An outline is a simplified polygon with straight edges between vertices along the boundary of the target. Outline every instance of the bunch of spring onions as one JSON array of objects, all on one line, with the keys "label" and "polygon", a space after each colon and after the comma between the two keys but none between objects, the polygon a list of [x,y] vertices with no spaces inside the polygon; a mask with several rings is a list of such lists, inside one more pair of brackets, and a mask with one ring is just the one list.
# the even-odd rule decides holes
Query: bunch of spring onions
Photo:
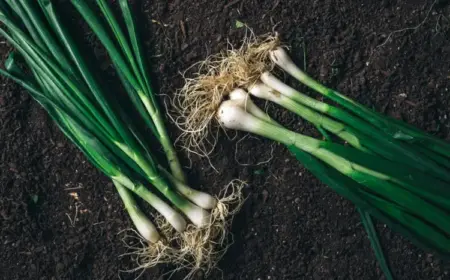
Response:
[{"label": "bunch of spring onions", "polygon": [[[188,187],[181,166],[167,132],[162,116],[146,73],[146,68],[136,31],[136,26],[127,0],[119,0],[125,31],[105,0],[95,1],[103,17],[98,16],[85,0],[71,1],[106,49],[130,101],[158,143],[150,146],[125,109],[119,104],[116,93],[106,90],[96,75],[96,71],[86,60],[79,46],[61,20],[54,2],[50,0],[0,0],[1,35],[15,48],[5,63],[5,70],[0,69],[0,73],[26,88],[35,100],[41,104],[63,132],[86,156],[96,167],[112,180],[138,232],[157,249],[144,251],[152,256],[143,256],[149,262],[141,266],[147,266],[166,261],[182,262],[189,248],[185,248],[182,255],[163,256],[172,244],[164,244],[165,251],[156,246],[165,240],[172,240],[167,236],[161,236],[161,231],[139,208],[134,198],[135,194],[150,204],[180,234],[185,233],[190,223],[197,229],[211,228],[211,214],[218,205],[218,200],[210,195]],[[198,246],[204,246],[213,235],[209,231],[207,236],[195,236],[204,242]],[[154,153],[163,149],[166,160],[157,160]],[[209,261],[196,259],[204,256],[193,256],[198,267]],[[190,248],[192,254],[205,253],[198,248]],[[201,248],[211,253],[211,248]]]},{"label": "bunch of spring onions", "polygon": [[[228,80],[230,84],[247,86],[223,94],[221,105],[216,109],[216,117],[221,127],[253,133],[285,145],[305,167],[323,182],[354,203],[358,208],[380,264],[388,280],[392,277],[380,246],[371,218],[375,217],[424,248],[438,253],[446,257],[450,256],[450,193],[448,189],[450,182],[450,144],[402,122],[380,114],[367,108],[314,80],[296,66],[282,47],[276,47],[267,52],[267,59],[306,86],[338,104],[337,106],[317,100],[302,93],[287,85],[267,71],[261,71],[255,80],[248,79],[251,74],[243,75],[241,71],[236,71],[236,53],[242,56],[245,66],[238,69],[251,69],[255,64],[251,58],[255,57],[261,61],[264,54],[248,56],[244,49],[227,51],[233,55],[223,55],[217,65],[229,65],[220,73],[215,65],[189,82],[196,85],[182,91],[184,100],[196,100],[188,95],[196,95],[204,80]],[[289,130],[272,119],[252,102],[251,96],[272,102],[294,113],[314,125],[325,139],[318,139]],[[253,43],[247,48],[251,51],[265,49],[261,44]],[[215,84],[215,88],[227,88],[227,84]],[[203,108],[196,103],[196,108]]]},{"label": "bunch of spring onions", "polygon": [[230,94],[230,100],[223,102],[218,111],[218,117],[222,125],[228,128],[248,131],[276,141],[286,145],[302,164],[320,179],[345,197],[351,200],[362,210],[379,219],[419,244],[444,256],[450,256],[450,193],[447,189],[450,182],[450,145],[443,141],[401,122],[374,112],[313,80],[294,64],[283,49],[279,48],[271,52],[271,59],[286,72],[313,90],[334,101],[342,107],[336,107],[309,97],[290,87],[268,72],[262,73],[260,78],[261,82],[249,87],[248,91],[252,96],[273,102],[305,119],[317,127],[326,140],[320,140],[291,131],[281,126],[257,108],[243,92],[238,91]]}]

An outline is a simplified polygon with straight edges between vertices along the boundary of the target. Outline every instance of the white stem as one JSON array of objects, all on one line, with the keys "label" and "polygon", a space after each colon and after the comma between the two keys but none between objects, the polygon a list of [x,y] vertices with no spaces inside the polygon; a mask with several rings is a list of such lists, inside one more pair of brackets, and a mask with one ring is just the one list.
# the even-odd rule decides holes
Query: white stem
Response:
[{"label": "white stem", "polygon": [[325,86],[313,79],[300,69],[291,59],[285,50],[280,47],[270,52],[270,59],[286,72],[296,79],[300,82],[319,93],[323,95],[328,96],[333,99],[334,98],[344,99],[344,101],[349,102],[354,102],[336,92],[331,90]]},{"label": "white stem", "polygon": [[250,88],[249,92],[253,95],[257,97],[274,103],[279,105],[292,111],[290,107],[287,106],[287,104],[294,102],[288,98],[290,97],[288,97],[271,88],[265,84],[261,83],[257,83]]},{"label": "white stem", "polygon": [[280,47],[279,47],[274,50],[270,52],[270,57],[272,61],[289,74],[300,81],[301,81],[305,78],[306,74],[298,67],[295,64],[284,49]]},{"label": "white stem", "polygon": [[169,223],[179,232],[183,232],[186,228],[187,224],[185,219],[184,219],[180,213],[179,213],[173,208],[157,196],[155,195],[149,198],[147,194],[147,198],[143,197],[148,202],[163,216],[164,216]]},{"label": "white stem", "polygon": [[207,211],[198,206],[191,203],[190,203],[185,206],[184,206],[182,210],[183,212],[195,226],[201,228],[208,225],[210,221],[211,214]]},{"label": "white stem", "polygon": [[191,188],[184,184],[178,181],[174,183],[175,188],[181,193],[198,206],[204,209],[213,209],[215,208],[217,204],[217,200],[212,196],[204,192],[199,191]]},{"label": "white stem", "polygon": [[277,91],[266,85],[262,83],[257,83],[252,86],[249,89],[250,94],[258,98],[270,101],[279,104],[282,97],[280,93]]},{"label": "white stem", "polygon": [[259,108],[252,100],[249,95],[245,90],[239,88],[234,90],[229,94],[230,99],[233,100],[243,100],[244,102],[244,106],[245,110],[254,116],[262,120],[273,124],[277,124],[277,122],[271,118],[268,114]]},{"label": "white stem", "polygon": [[155,226],[140,209],[129,191],[117,181],[113,181],[124,204],[126,209],[130,216],[137,230],[141,236],[150,242],[155,243],[161,238]]},{"label": "white stem", "polygon": [[303,105],[276,91],[264,84],[259,83],[253,86],[250,92],[256,96],[273,102],[296,114],[311,123],[319,127],[331,132],[353,146],[362,149],[360,141],[356,136],[346,130],[343,124],[327,117],[318,112],[314,111],[314,109],[324,108],[317,104],[311,103],[309,107]]},{"label": "white stem", "polygon": [[192,188],[180,181],[176,178],[169,172],[159,165],[158,168],[165,176],[176,190],[185,196],[191,201],[197,205],[204,209],[211,209],[215,208],[217,204],[217,200],[212,196],[204,192],[199,191]]},{"label": "white stem", "polygon": [[268,73],[267,71],[262,74],[260,78],[263,83],[273,89],[280,93],[289,97],[292,97],[297,91],[289,86],[287,85],[269,72]]},{"label": "white stem", "polygon": [[260,127],[258,120],[262,121],[255,116],[245,111],[245,101],[241,99],[237,100],[229,100],[222,102],[218,110],[217,116],[219,121],[221,125],[227,128],[232,129],[240,130],[250,132],[258,131]]},{"label": "white stem", "polygon": [[232,100],[243,100],[247,99],[248,95],[248,93],[244,90],[240,88],[237,88],[230,92],[229,97]]},{"label": "white stem", "polygon": [[306,106],[321,112],[327,112],[330,106],[328,104],[321,102],[301,93],[298,91],[287,85],[269,72],[264,72],[260,78],[263,83],[270,88],[293,100]]},{"label": "white stem", "polygon": [[187,224],[185,220],[181,214],[180,214],[169,205],[156,195],[149,191],[145,186],[140,184],[136,185],[132,182],[127,177],[122,174],[120,174],[111,178],[116,181],[125,186],[150,204],[154,208],[179,232],[183,232],[185,229]]},{"label": "white stem", "polygon": [[155,226],[146,216],[146,215],[139,211],[140,212],[133,215],[129,211],[130,215],[130,216],[140,235],[148,241],[152,243],[156,243],[160,239],[160,235],[157,230]]},{"label": "white stem", "polygon": [[317,150],[322,142],[314,138],[293,132],[281,126],[268,123],[252,115],[245,111],[243,104],[240,100],[229,100],[222,102],[217,113],[217,117],[220,123],[223,127],[249,132],[271,139],[288,146],[294,145],[298,148],[310,153],[311,153]]}]

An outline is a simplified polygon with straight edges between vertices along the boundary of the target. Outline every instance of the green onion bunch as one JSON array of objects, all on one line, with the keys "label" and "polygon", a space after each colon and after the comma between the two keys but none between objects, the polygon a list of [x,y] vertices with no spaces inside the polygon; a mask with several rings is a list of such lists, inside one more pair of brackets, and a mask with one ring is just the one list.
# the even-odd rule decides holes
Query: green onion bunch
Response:
[{"label": "green onion bunch", "polygon": [[[356,205],[369,236],[380,264],[388,279],[393,278],[382,252],[371,217],[376,218],[410,239],[420,246],[446,257],[450,256],[450,174],[450,144],[405,123],[373,111],[314,80],[293,63],[284,49],[255,40],[236,51],[230,50],[217,61],[206,60],[201,66],[207,68],[189,81],[189,88],[182,91],[184,101],[197,100],[204,90],[206,81],[216,80],[215,88],[225,88],[231,84],[235,85],[235,90],[216,94],[209,99],[222,100],[216,111],[216,119],[220,127],[253,133],[283,144],[288,148],[301,164],[323,182]],[[324,138],[319,139],[293,131],[279,124],[252,102],[252,97],[271,102],[296,114],[316,127]],[[300,92],[284,83],[270,72],[277,66],[306,86],[332,102],[321,101]],[[183,112],[188,117],[202,114],[189,108],[203,108],[198,103],[193,106],[188,104]],[[262,70],[261,63],[267,66],[253,79],[256,65]],[[266,54],[266,46],[272,49]],[[229,84],[219,84],[224,80]]]},{"label": "green onion bunch", "polygon": [[[212,224],[218,221],[225,225],[226,209],[215,197],[189,187],[165,126],[163,116],[150,83],[134,20],[127,0],[118,0],[123,23],[118,20],[105,0],[96,0],[101,16],[84,0],[70,1],[105,48],[132,105],[130,110],[136,110],[156,141],[150,145],[127,111],[119,102],[117,93],[107,90],[87,60],[78,43],[63,23],[53,0],[0,0],[0,20],[3,24],[0,33],[15,49],[5,62],[5,70],[0,69],[0,73],[27,89],[34,99],[41,104],[63,132],[85,155],[96,167],[112,180],[140,236],[151,243],[144,252],[147,262],[141,266],[149,266],[160,262],[170,261],[183,263],[188,254],[192,254],[197,268],[210,261],[204,250],[211,254],[212,248],[203,248],[218,235],[211,233]],[[158,226],[141,211],[135,200],[135,195],[149,203],[166,220]],[[179,246],[186,246],[175,251],[167,241],[174,240],[166,235],[177,232],[181,237]],[[190,230],[189,238],[202,241],[198,244],[186,239],[184,234]],[[156,157],[156,152],[164,150],[165,157]],[[215,219],[214,215],[221,215],[222,219]],[[218,226],[221,233],[226,230]]]}]

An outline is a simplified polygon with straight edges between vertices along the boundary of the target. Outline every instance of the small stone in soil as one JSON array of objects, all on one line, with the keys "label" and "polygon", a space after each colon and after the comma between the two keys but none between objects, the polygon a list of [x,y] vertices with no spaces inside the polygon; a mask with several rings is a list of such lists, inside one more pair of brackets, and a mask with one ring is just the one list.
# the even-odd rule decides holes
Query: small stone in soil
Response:
[{"label": "small stone in soil", "polygon": [[262,194],[263,198],[263,203],[265,203],[267,201],[268,197],[269,194],[267,190],[263,190]]},{"label": "small stone in soil", "polygon": [[64,269],[64,265],[62,263],[58,263],[56,266],[56,273],[59,275],[61,275]]}]

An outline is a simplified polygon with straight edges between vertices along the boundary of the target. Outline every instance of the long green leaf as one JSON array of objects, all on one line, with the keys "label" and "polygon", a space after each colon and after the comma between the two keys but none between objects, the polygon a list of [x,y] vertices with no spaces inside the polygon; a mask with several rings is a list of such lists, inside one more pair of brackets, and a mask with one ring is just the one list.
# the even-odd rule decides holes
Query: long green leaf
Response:
[{"label": "long green leaf", "polygon": [[446,168],[450,173],[450,159],[443,156],[442,155],[430,150],[425,147],[420,143],[405,143],[405,144],[410,146],[411,149],[414,149],[427,156],[438,164]]},{"label": "long green leaf", "polygon": [[97,4],[105,17],[113,33],[125,56],[131,66],[134,76],[139,83],[141,89],[145,92],[145,85],[140,72],[135,58],[133,54],[128,41],[113,13],[109,6],[105,0],[96,0]]},{"label": "long green leaf", "polygon": [[115,103],[110,105],[111,101],[106,99],[106,96],[101,87],[90,70],[73,40],[61,23],[57,14],[51,1],[45,0],[39,0],[40,3],[47,17],[62,43],[66,48],[75,64],[78,68],[93,95],[103,110],[113,126],[130,148],[139,152],[144,149],[143,153],[147,154],[147,159],[154,168],[156,166],[151,155],[145,146],[139,146],[130,132],[134,130],[134,125],[129,121],[123,124],[123,121],[126,117],[121,108]]},{"label": "long green leaf", "polygon": [[120,5],[131,43],[134,53],[135,58],[138,64],[141,76],[145,83],[147,97],[151,100],[142,100],[150,115],[156,127],[159,136],[159,140],[163,148],[172,173],[177,179],[183,182],[186,182],[186,178],[172,142],[169,136],[157,102],[148,78],[146,65],[139,40],[137,34],[136,25],[134,20],[127,0],[119,0]]},{"label": "long green leaf", "polygon": [[43,19],[41,13],[32,1],[28,0],[22,0],[18,1],[22,6],[24,10],[27,14],[33,25],[35,30],[37,31],[45,45],[47,49],[49,54],[53,56],[58,63],[62,69],[77,79],[79,76],[77,72],[74,72],[70,62],[67,58],[63,50],[46,24]]},{"label": "long green leaf", "polygon": [[[330,118],[324,114],[321,114],[285,96],[281,96],[279,99],[284,107],[317,126],[327,130],[347,142],[354,147],[367,153],[376,154],[380,155],[389,160],[395,162],[415,168],[420,171],[429,173],[450,183],[450,171],[438,164],[428,157],[410,148],[408,143],[400,143],[381,132],[374,130],[370,133],[364,126],[369,124],[363,122],[358,124],[355,128]],[[357,123],[356,119],[348,119],[353,124]]]},{"label": "long green leaf", "polygon": [[421,247],[433,250],[446,257],[450,257],[450,244],[448,235],[441,233],[441,231],[416,217],[407,213],[400,207],[389,200],[384,199],[368,192],[363,186],[350,178],[329,167],[324,163],[313,156],[293,146],[287,147],[305,167],[324,183],[333,189],[339,194],[353,202],[359,208],[369,213],[393,229],[399,232]]},{"label": "long green leaf", "polygon": [[96,15],[85,1],[71,0],[72,3],[86,21],[96,35],[105,47],[110,55],[110,56],[118,71],[121,71],[126,78],[134,89],[138,92],[142,90],[138,82],[135,78],[132,71],[120,52],[116,47],[105,28]]},{"label": "long green leaf", "polygon": [[[52,75],[48,68],[41,68],[42,63],[36,63],[22,48],[23,44],[19,44],[12,39],[3,29],[0,29],[0,33],[12,43],[16,47],[18,51],[22,51],[22,53],[29,63],[31,68],[35,69],[39,73],[47,73],[47,75],[41,74],[41,77],[48,89],[46,98],[59,107],[61,110],[70,114],[72,118],[80,120],[89,131],[95,131],[96,134],[101,140],[104,143],[124,160],[131,167],[137,172],[142,172],[140,167],[137,167],[136,162],[127,155],[112,142],[110,137],[104,132],[102,132],[102,128],[94,121],[92,117],[88,117],[89,113],[81,107],[77,106],[78,104],[68,99],[67,90],[58,80],[55,76]],[[24,47],[31,47],[28,44]],[[50,97],[55,97],[52,99],[48,99]]]},{"label": "long green leaf", "polygon": [[450,144],[444,141],[401,121],[391,118],[367,108],[334,90],[331,89],[321,84],[299,69],[298,73],[289,73],[302,83],[319,93],[334,101],[352,113],[360,117],[386,133],[392,138],[408,142],[420,142],[425,147],[430,150],[440,154],[450,159]]},{"label": "long green leaf", "polygon": [[397,184],[422,197],[427,200],[432,201],[450,211],[450,194],[448,191],[448,183],[440,180],[428,174],[416,169],[394,163],[384,159],[371,155],[362,152],[342,145],[327,142],[323,142],[321,148],[327,151],[352,163],[352,168],[359,172],[372,174],[377,173],[379,178]]},{"label": "long green leaf", "polygon": [[[17,17],[21,19],[22,23],[28,31],[33,39],[37,45],[43,49],[45,48],[45,45],[41,38],[41,37],[33,24],[28,16],[25,12],[22,7],[19,3],[19,1],[6,0],[5,2],[8,4],[11,9],[15,12]],[[0,8],[6,15],[8,18],[12,19],[13,17],[12,15],[8,15],[6,11],[6,6]],[[1,0],[0,2],[3,3]]]},{"label": "long green leaf", "polygon": [[139,114],[144,120],[145,124],[149,127],[153,134],[156,138],[159,138],[159,134],[157,129],[156,128],[155,124],[148,114],[148,113],[145,108],[140,99],[138,93],[131,85],[122,72],[118,71],[117,73],[119,78],[131,101],[134,106],[134,107]]},{"label": "long green leaf", "polygon": [[39,71],[47,73],[48,77],[61,89],[66,89],[62,92],[71,92],[74,94],[65,94],[64,98],[72,103],[72,106],[75,106],[82,111],[85,116],[93,116],[90,118],[98,120],[99,128],[106,131],[109,136],[117,138],[116,133],[105,120],[102,113],[99,112],[91,102],[87,99],[74,82],[74,81],[67,77],[61,69],[34,44],[25,34],[10,21],[6,18],[0,17],[0,19],[9,29],[14,35],[17,41],[2,29],[1,32],[4,37],[20,51],[25,58],[30,59],[30,63],[33,63],[33,67],[39,68]]},{"label": "long green leaf", "polygon": [[71,1],[92,29],[108,52],[115,66],[129,96],[135,106],[146,123],[152,130],[155,136],[159,137],[159,134],[152,119],[144,106],[141,99],[137,98],[145,94],[145,88],[142,88],[139,82],[134,76],[133,72],[128,64],[108,34],[107,30],[99,20],[86,2],[82,1],[73,0]]},{"label": "long green leaf", "polygon": [[153,93],[147,74],[147,69],[146,64],[143,57],[145,57],[142,53],[142,49],[137,34],[136,26],[127,0],[119,0],[119,2],[127,29],[128,29],[129,38],[132,46],[135,58],[139,67],[140,73],[145,83],[145,86],[147,91],[147,95],[151,98],[153,107],[159,112],[158,104]]},{"label": "long green leaf", "polygon": [[385,255],[383,251],[374,225],[369,213],[364,211],[357,207],[359,213],[361,217],[362,223],[367,233],[376,257],[385,276],[388,280],[392,280],[394,279],[391,272],[386,259]]}]

